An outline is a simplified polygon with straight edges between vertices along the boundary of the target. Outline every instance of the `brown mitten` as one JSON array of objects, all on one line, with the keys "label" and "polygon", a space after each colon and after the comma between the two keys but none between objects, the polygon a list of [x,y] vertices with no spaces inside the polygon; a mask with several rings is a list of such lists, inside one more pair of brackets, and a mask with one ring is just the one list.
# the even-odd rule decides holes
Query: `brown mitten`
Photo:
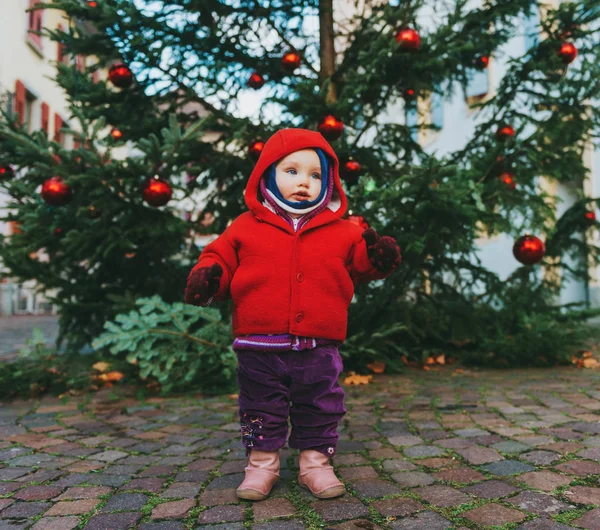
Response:
[{"label": "brown mitten", "polygon": [[363,232],[362,236],[367,245],[367,252],[370,262],[381,272],[387,272],[395,270],[402,261],[402,257],[400,253],[400,249],[393,237],[387,236],[380,237],[373,228],[369,228]]},{"label": "brown mitten", "polygon": [[223,273],[223,269],[218,263],[214,263],[212,266],[199,268],[193,271],[188,278],[184,298],[185,303],[199,306],[206,305],[210,298],[218,292],[220,284],[220,279]]}]

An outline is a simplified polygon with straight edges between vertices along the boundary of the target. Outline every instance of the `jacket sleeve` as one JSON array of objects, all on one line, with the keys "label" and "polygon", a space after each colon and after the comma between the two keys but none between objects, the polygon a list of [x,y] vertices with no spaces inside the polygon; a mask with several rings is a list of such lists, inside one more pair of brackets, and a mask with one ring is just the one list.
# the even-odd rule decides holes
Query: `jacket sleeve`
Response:
[{"label": "jacket sleeve", "polygon": [[219,264],[223,270],[220,282],[219,291],[210,299],[218,301],[227,299],[229,295],[229,287],[234,274],[239,264],[237,250],[232,239],[232,228],[234,223],[232,223],[223,233],[205,247],[200,255],[196,264],[189,273],[192,274],[196,269],[210,266],[215,263]]},{"label": "jacket sleeve", "polygon": [[352,245],[347,268],[350,274],[354,284],[361,283],[365,283],[374,280],[383,279],[389,276],[394,271],[382,272],[377,270],[368,258],[366,241],[362,237],[362,231],[359,232],[358,237]]}]

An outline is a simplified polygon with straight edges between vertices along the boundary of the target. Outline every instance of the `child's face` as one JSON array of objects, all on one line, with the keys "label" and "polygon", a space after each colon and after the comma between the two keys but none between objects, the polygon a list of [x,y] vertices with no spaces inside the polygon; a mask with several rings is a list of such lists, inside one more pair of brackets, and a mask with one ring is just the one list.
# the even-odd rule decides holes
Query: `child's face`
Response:
[{"label": "child's face", "polygon": [[[276,166],[276,183],[284,199],[295,202],[299,202],[305,200],[313,201],[319,196],[322,184],[321,166],[319,157],[315,151],[311,149],[304,149],[292,153],[283,158]],[[299,193],[306,196],[295,195]]]}]

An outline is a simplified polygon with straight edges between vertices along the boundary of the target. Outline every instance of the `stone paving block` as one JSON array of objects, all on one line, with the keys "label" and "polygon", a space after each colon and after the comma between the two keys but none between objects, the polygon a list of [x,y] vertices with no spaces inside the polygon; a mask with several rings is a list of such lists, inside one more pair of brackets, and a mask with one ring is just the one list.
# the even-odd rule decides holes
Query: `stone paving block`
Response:
[{"label": "stone paving block", "polygon": [[122,486],[125,482],[129,481],[131,477],[127,475],[107,475],[103,473],[99,473],[91,476],[86,480],[89,484],[105,486],[113,487],[117,487]]},{"label": "stone paving block", "polygon": [[508,523],[515,523],[523,521],[527,516],[527,515],[517,510],[508,508],[498,504],[490,503],[475,509],[467,511],[460,515],[478,524],[485,525],[500,525]]},{"label": "stone paving block", "polygon": [[57,496],[62,492],[64,488],[55,486],[45,486],[41,485],[39,486],[29,486],[22,489],[13,494],[13,498],[26,501],[46,500],[51,499]]},{"label": "stone paving block", "polygon": [[161,497],[166,498],[193,498],[197,495],[201,488],[200,484],[189,482],[176,482],[171,484],[167,490],[161,494]]},{"label": "stone paving block", "polygon": [[435,442],[435,444],[448,449],[461,449],[477,445],[475,441],[471,439],[466,439],[455,437],[457,438],[451,438],[440,440]]},{"label": "stone paving block", "polygon": [[570,502],[578,504],[591,504],[600,505],[600,488],[587,487],[581,486],[573,486],[563,493],[564,497]]},{"label": "stone paving block", "polygon": [[17,518],[29,518],[40,514],[48,509],[51,505],[51,503],[45,502],[16,502],[1,512],[0,513],[0,518],[4,519]]},{"label": "stone paving block", "polygon": [[535,470],[533,466],[517,461],[511,460],[502,460],[504,461],[495,462],[481,466],[481,468],[494,475],[503,476],[507,476],[515,474],[518,474]]},{"label": "stone paving block", "polygon": [[444,455],[445,451],[436,446],[418,445],[407,447],[403,450],[406,457],[414,458],[431,457]]},{"label": "stone paving block", "polygon": [[505,458],[494,449],[477,446],[474,446],[463,449],[456,449],[455,451],[471,464],[476,465],[499,461]]},{"label": "stone paving block", "polygon": [[[229,488],[231,489],[209,490],[204,491],[200,496],[198,502],[202,505],[211,506],[236,503],[240,502],[235,493],[235,488]],[[271,496],[275,493],[272,489]]]},{"label": "stone paving block", "polygon": [[393,459],[387,459],[389,460],[384,460],[382,464],[383,468],[389,471],[407,471],[418,470],[417,466],[407,460]]},{"label": "stone paving block", "polygon": [[452,527],[452,523],[437,513],[430,511],[426,511],[400,520],[393,521],[391,525],[392,529],[397,530],[443,530]]},{"label": "stone paving block", "polygon": [[397,494],[403,491],[395,485],[382,479],[360,479],[352,482],[352,487],[361,498],[367,497],[376,498],[391,494]]},{"label": "stone paving block", "polygon": [[477,497],[488,499],[504,497],[519,490],[519,489],[500,480],[488,480],[488,481],[462,488],[463,492],[468,493]]},{"label": "stone paving block", "polygon": [[563,475],[549,471],[541,471],[537,472],[526,473],[520,476],[519,475],[519,480],[523,481],[526,485],[532,488],[550,492],[559,487],[564,486],[570,483],[572,479]]},{"label": "stone paving block", "polygon": [[101,513],[121,511],[138,511],[145,505],[148,500],[148,496],[140,493],[120,493],[122,494],[117,494],[111,497],[101,510]]},{"label": "stone paving block", "polygon": [[30,530],[72,530],[78,526],[79,522],[79,518],[75,516],[69,516],[65,517],[44,517],[39,520]]},{"label": "stone paving block", "polygon": [[462,504],[471,502],[472,500],[468,495],[456,489],[446,486],[428,486],[419,488],[412,490],[415,494],[424,499],[434,506],[442,507],[455,506]]},{"label": "stone paving block", "polygon": [[373,501],[370,506],[376,509],[381,515],[385,516],[404,517],[425,509],[424,505],[411,498],[393,498],[393,499]]},{"label": "stone paving block", "polygon": [[572,530],[574,527],[559,523],[545,517],[541,517],[543,518],[538,518],[518,526],[515,530]]},{"label": "stone paving block", "polygon": [[312,508],[319,513],[323,520],[327,522],[363,517],[367,517],[369,514],[367,507],[358,499],[346,495],[339,498],[319,500],[312,504]]},{"label": "stone paving block", "polygon": [[469,428],[467,429],[462,429],[454,430],[454,434],[461,437],[471,437],[484,436],[489,434],[489,432],[483,430],[478,428]]},{"label": "stone paving block", "polygon": [[[139,526],[139,530],[187,530],[184,524],[180,522],[176,521],[159,521],[157,522],[153,522],[143,523]],[[211,526],[212,530],[217,530],[217,526]]]},{"label": "stone paving block", "polygon": [[342,468],[338,471],[341,478],[345,481],[349,480],[353,480],[373,478],[378,478],[379,476],[373,468],[369,466],[356,466],[358,467]]},{"label": "stone paving block", "polygon": [[122,513],[103,513],[93,516],[88,522],[84,529],[85,530],[126,530],[135,526],[137,522],[141,519],[142,515],[141,513],[131,512],[124,512]]},{"label": "stone paving block", "polygon": [[586,477],[590,475],[600,474],[600,464],[587,460],[573,460],[554,466],[554,469],[562,471],[569,474],[576,475],[582,477]]},{"label": "stone paving block", "polygon": [[513,504],[528,512],[547,515],[560,513],[573,507],[550,495],[543,493],[528,491],[524,491],[513,497],[506,499],[506,502]]},{"label": "stone paving block", "polygon": [[397,436],[389,437],[388,439],[391,444],[395,446],[402,447],[406,447],[423,444],[423,439],[419,437],[412,435],[403,435],[401,436]]},{"label": "stone paving block", "polygon": [[596,461],[600,461],[600,447],[593,447],[591,448],[585,449],[578,452],[577,451],[577,456],[588,459]]},{"label": "stone paving block", "polygon": [[596,508],[587,512],[577,519],[573,520],[572,522],[579,527],[584,528],[590,530],[600,530],[600,508]]},{"label": "stone paving block", "polygon": [[536,465],[545,466],[550,464],[562,458],[560,455],[554,452],[542,450],[535,450],[520,455],[519,458],[526,461]]},{"label": "stone paving block", "polygon": [[271,499],[269,498],[259,503],[253,503],[252,507],[254,515],[254,520],[258,522],[279,517],[286,517],[295,515],[297,510],[289,500],[280,498]]},{"label": "stone paving block", "polygon": [[168,502],[157,505],[152,511],[151,519],[166,519],[171,518],[180,519],[186,517],[195,504],[194,500],[188,499]]},{"label": "stone paving block", "polygon": [[503,441],[495,443],[491,446],[496,450],[504,453],[511,454],[518,454],[527,451],[531,449],[530,445],[523,443],[510,440],[511,441]]},{"label": "stone paving block", "polygon": [[543,444],[538,446],[539,449],[553,451],[564,455],[574,453],[584,448],[582,444],[571,442],[550,442],[552,443]]},{"label": "stone paving block", "polygon": [[94,487],[70,487],[63,493],[56,498],[57,501],[63,500],[86,499],[96,499],[112,491],[112,488],[108,487],[96,486]]},{"label": "stone paving block", "polygon": [[76,515],[87,513],[92,510],[100,503],[100,499],[82,499],[84,500],[68,501],[61,501],[53,505],[45,514],[47,516]]},{"label": "stone paving block", "polygon": [[[307,528],[301,520],[295,519],[283,520],[261,523],[253,525],[253,530],[304,530]],[[217,526],[201,526],[196,530],[244,530],[244,527],[242,523],[234,523],[236,526],[231,525],[226,527],[221,525]],[[328,528],[336,528],[332,526],[328,526]]]},{"label": "stone paving block", "polygon": [[405,487],[411,487],[424,486],[432,484],[436,481],[434,479],[431,475],[418,471],[410,471],[406,472],[395,473],[391,475],[391,478],[397,482],[400,486]]},{"label": "stone paving block", "polygon": [[3,482],[5,483],[0,483],[0,495],[5,495],[12,492],[17,490],[22,487],[22,484],[21,484],[14,482]]},{"label": "stone paving block", "polygon": [[459,468],[440,471],[432,475],[438,480],[455,482],[460,483],[468,483],[483,480],[485,480],[485,476],[479,472],[473,469],[466,467]]},{"label": "stone paving block", "polygon": [[116,450],[108,450],[103,452],[91,455],[90,454],[90,459],[102,461],[111,463],[124,458],[124,457],[128,456],[128,453]]},{"label": "stone paving block", "polygon": [[448,458],[432,457],[418,460],[418,464],[432,469],[445,468],[447,467],[454,468],[458,467],[462,465],[460,461],[454,458]]},{"label": "stone paving block", "polygon": [[0,499],[0,512],[5,509],[7,508],[15,502],[13,499],[11,499],[5,498],[7,499]]}]

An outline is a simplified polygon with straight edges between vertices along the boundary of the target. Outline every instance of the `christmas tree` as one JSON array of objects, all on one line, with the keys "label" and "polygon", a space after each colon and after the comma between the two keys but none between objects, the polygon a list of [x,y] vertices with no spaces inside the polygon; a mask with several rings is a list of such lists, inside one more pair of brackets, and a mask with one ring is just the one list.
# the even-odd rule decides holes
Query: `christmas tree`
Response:
[{"label": "christmas tree", "polygon": [[[595,313],[587,304],[557,305],[561,287],[552,274],[559,270],[563,280],[589,281],[590,268],[597,265],[595,198],[583,192],[590,173],[582,158],[599,131],[600,54],[596,40],[600,10],[593,0],[539,6],[534,0],[486,1],[476,6],[460,1],[369,2],[366,6],[335,2],[184,0],[58,0],[32,9],[61,9],[72,19],[68,29],[44,29],[68,53],[96,58],[83,71],[59,62],[55,79],[67,92],[72,115],[67,132],[78,142],[69,151],[40,132],[26,133],[12,115],[5,115],[1,125],[0,160],[4,173],[0,185],[13,198],[5,220],[19,221],[21,232],[1,241],[0,257],[13,275],[57,290],[62,339],[73,352],[99,334],[105,321],[132,307],[136,298],[157,294],[167,302],[181,301],[188,272],[201,251],[194,243],[195,234],[222,232],[230,221],[246,209],[242,192],[265,139],[282,127],[301,127],[320,131],[338,153],[353,220],[397,239],[404,257],[400,269],[387,280],[358,286],[351,308],[346,350],[363,359],[382,359],[392,365],[442,354],[481,363],[541,363],[561,361],[586,336],[585,319]],[[447,105],[458,92],[465,95],[474,124],[467,143],[439,154],[431,141],[439,127],[432,118],[432,106]],[[517,268],[505,279],[483,266],[477,256],[477,239],[501,234],[512,237]],[[542,181],[571,186],[578,198],[558,217],[552,204],[555,197],[542,187]],[[494,90],[469,95],[469,86],[499,64],[506,70]],[[264,100],[257,119],[242,116],[241,99],[248,90],[258,90]],[[539,23],[525,29],[529,45],[508,57],[505,47],[523,35],[523,23],[539,15]],[[123,159],[112,156],[113,150],[127,142],[131,149]],[[44,248],[48,261],[33,260],[29,255]],[[207,212],[215,219],[209,230],[200,223]],[[109,71],[106,80],[96,72]]]}]

